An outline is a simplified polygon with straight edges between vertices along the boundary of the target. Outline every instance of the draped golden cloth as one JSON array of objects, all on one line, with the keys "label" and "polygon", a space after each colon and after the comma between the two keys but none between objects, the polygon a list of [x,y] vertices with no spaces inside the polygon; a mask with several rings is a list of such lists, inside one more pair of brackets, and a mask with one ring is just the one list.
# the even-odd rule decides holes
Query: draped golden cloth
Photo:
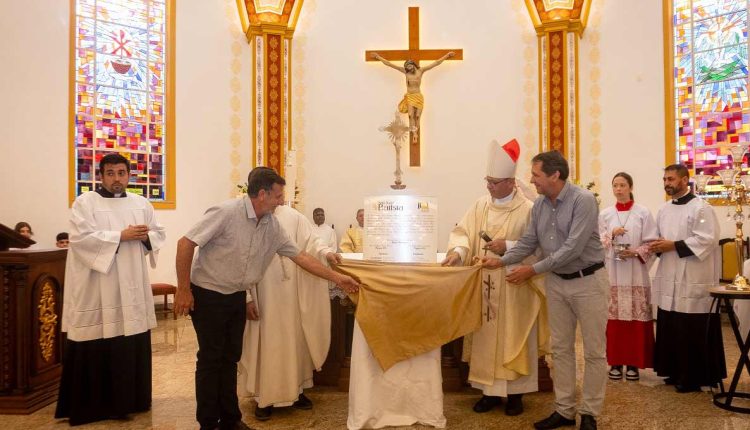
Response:
[{"label": "draped golden cloth", "polygon": [[406,93],[401,101],[398,106],[399,112],[404,113],[408,113],[408,107],[412,106],[422,110],[424,106],[424,96],[420,93]]},{"label": "draped golden cloth", "polygon": [[457,267],[442,267],[436,264],[396,263],[383,263],[367,261],[345,260],[334,269],[357,279],[362,284],[359,293],[350,297],[358,305],[355,316],[371,350],[384,372],[398,362],[428,352],[480,328],[482,304],[480,266]]}]

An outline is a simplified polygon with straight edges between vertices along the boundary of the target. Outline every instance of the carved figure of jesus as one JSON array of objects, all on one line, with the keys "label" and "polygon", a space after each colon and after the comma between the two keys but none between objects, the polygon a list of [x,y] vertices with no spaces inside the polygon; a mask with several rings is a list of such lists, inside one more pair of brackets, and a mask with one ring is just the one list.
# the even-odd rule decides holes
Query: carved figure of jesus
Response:
[{"label": "carved figure of jesus", "polygon": [[404,74],[406,78],[407,91],[398,106],[399,112],[408,114],[410,130],[412,135],[412,143],[418,142],[419,124],[421,114],[424,107],[424,98],[420,91],[422,77],[423,73],[439,65],[448,58],[455,56],[455,52],[451,51],[439,59],[428,65],[420,68],[415,61],[411,60],[405,61],[404,66],[400,67],[385,59],[377,53],[372,53],[372,58],[380,61],[384,64]]}]

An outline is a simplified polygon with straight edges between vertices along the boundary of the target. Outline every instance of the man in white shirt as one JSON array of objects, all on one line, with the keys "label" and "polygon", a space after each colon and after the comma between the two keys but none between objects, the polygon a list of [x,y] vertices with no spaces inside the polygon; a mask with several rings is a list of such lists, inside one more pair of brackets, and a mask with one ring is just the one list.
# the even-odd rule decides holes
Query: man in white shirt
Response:
[{"label": "man in white shirt", "polygon": [[313,210],[313,220],[314,222],[313,231],[328,248],[335,252],[337,249],[337,237],[335,231],[332,226],[325,224],[325,211],[321,208],[317,208]]}]

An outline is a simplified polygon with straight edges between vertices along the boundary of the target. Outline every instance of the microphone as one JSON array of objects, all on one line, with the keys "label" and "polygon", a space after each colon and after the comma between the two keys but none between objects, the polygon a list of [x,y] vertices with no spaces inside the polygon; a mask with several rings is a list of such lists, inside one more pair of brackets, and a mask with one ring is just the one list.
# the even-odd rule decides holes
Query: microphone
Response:
[{"label": "microphone", "polygon": [[483,230],[479,232],[479,236],[485,241],[487,242],[491,242],[492,240],[492,238]]}]

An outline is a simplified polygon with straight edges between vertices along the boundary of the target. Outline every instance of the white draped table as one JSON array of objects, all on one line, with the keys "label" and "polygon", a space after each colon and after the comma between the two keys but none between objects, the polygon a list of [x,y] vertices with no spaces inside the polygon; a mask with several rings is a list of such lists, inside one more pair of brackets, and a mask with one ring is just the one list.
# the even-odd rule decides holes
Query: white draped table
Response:
[{"label": "white draped table", "polygon": [[[443,398],[440,348],[398,363],[384,373],[371,351],[356,320],[354,325],[350,372],[349,405],[347,425],[349,429],[380,428],[387,426],[406,426],[414,424],[421,424],[441,428],[445,427],[446,421],[443,411]],[[362,254],[342,254],[345,259],[362,259]],[[446,254],[438,252],[435,262],[441,262]]]}]

